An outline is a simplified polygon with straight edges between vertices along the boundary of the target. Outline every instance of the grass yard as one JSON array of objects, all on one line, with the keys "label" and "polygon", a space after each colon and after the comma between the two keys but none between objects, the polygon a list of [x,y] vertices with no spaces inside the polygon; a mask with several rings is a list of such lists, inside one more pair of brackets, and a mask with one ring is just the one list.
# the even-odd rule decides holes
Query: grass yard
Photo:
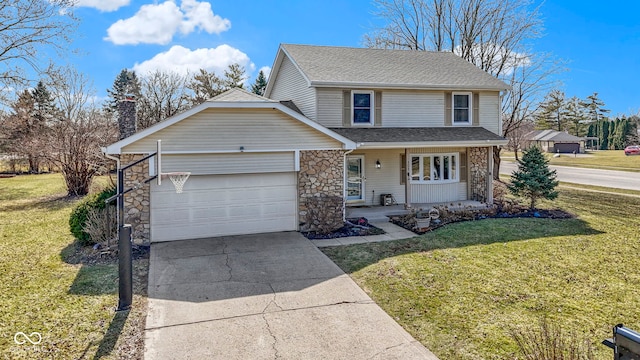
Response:
[{"label": "grass yard", "polygon": [[636,197],[563,188],[555,204],[543,203],[541,207],[558,206],[579,216],[575,219],[560,220],[546,219],[493,219],[453,224],[416,238],[392,242],[325,248],[324,252],[349,274],[384,309],[418,340],[442,359],[520,359],[516,345],[509,334],[510,329],[535,329],[543,318],[562,327],[564,331],[591,343],[597,359],[611,359],[612,351],[599,343],[611,335],[612,326],[619,323],[640,331],[640,240],[640,198]]},{"label": "grass yard", "polygon": [[[0,180],[0,280],[0,358],[19,359],[104,359],[141,358],[143,346],[144,317],[146,313],[146,271],[149,260],[137,260],[134,264],[136,272],[134,278],[135,287],[134,309],[129,312],[114,313],[117,302],[117,264],[88,265],[74,262],[75,242],[69,232],[68,219],[75,202],[64,197],[66,193],[61,175],[56,174],[19,176]],[[27,334],[39,332],[43,341],[37,345],[29,344],[19,345],[14,342],[14,336],[18,331]]]},{"label": "grass yard", "polygon": [[[629,171],[640,172],[640,156],[625,156],[624,150],[603,150],[599,151],[591,151],[584,155],[580,154],[576,157],[571,154],[561,154],[560,157],[554,158],[552,154],[546,154],[549,160],[551,165],[570,166],[588,168]],[[510,162],[515,160],[514,153],[502,151],[500,157]]]}]

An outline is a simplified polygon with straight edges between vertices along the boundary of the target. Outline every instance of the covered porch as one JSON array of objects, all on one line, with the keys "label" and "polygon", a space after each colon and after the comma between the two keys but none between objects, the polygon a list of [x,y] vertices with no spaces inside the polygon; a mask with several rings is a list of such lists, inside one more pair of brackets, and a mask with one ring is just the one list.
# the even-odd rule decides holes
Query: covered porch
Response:
[{"label": "covered porch", "polygon": [[[357,218],[364,217],[370,222],[379,222],[388,221],[390,216],[407,214],[412,210],[405,208],[405,204],[394,204],[386,206],[380,205],[347,206],[345,210],[346,218]],[[412,204],[412,209],[419,209],[428,210],[437,207],[447,207],[450,211],[465,210],[480,210],[489,208],[491,205],[479,201],[471,200],[460,200],[462,201],[445,202],[423,203]]]},{"label": "covered porch", "polygon": [[448,127],[443,128],[342,128],[333,130],[357,143],[358,148],[347,154],[345,161],[345,198],[348,209],[346,216],[350,216],[351,210],[366,206],[374,209],[379,205],[400,205],[399,207],[389,206],[383,207],[380,211],[387,212],[438,204],[452,204],[463,207],[468,204],[492,204],[492,147],[505,144],[505,139],[481,127]]}]

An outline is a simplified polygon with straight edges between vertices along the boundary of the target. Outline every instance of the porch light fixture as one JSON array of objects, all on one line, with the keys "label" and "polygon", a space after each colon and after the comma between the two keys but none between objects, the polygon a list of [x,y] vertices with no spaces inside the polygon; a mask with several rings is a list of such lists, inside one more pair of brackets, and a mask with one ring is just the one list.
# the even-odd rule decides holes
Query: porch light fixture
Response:
[{"label": "porch light fixture", "polygon": [[375,167],[376,165],[376,169],[380,169],[381,168],[381,164],[379,160],[376,160]]}]

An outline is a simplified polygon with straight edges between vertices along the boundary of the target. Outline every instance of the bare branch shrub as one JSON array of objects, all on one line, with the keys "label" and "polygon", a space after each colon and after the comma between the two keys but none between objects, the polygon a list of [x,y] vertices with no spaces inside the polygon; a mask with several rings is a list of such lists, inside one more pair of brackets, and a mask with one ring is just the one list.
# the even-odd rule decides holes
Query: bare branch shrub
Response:
[{"label": "bare branch shrub", "polygon": [[593,351],[591,343],[587,340],[579,338],[575,333],[566,333],[558,324],[550,324],[546,318],[540,320],[538,327],[526,329],[511,329],[510,334],[517,344],[521,354],[527,360],[590,360],[594,359]]},{"label": "bare branch shrub", "polygon": [[93,208],[89,209],[84,227],[84,231],[90,236],[92,243],[98,244],[99,243],[106,243],[108,248],[110,245],[111,241],[117,239],[117,219],[115,206],[107,206],[103,209]]}]

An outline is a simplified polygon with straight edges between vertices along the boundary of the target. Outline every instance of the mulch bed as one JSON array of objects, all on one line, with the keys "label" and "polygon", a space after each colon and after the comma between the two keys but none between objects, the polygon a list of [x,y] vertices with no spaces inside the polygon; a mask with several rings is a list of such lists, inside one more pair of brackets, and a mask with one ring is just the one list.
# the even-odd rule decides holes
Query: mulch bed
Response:
[{"label": "mulch bed", "polygon": [[301,232],[303,236],[311,240],[327,239],[331,239],[344,237],[357,236],[379,235],[387,233],[385,231],[368,223],[367,218],[357,218],[353,219],[347,219],[347,223],[341,228],[329,233],[307,232]]},{"label": "mulch bed", "polygon": [[413,228],[413,223],[407,222],[407,216],[391,216],[390,221],[395,224],[420,235],[433,231],[448,224],[466,221],[473,221],[494,218],[535,218],[558,219],[566,219],[575,218],[575,215],[560,209],[537,209],[532,211],[527,208],[523,208],[508,212],[500,211],[488,213],[487,211],[475,211],[473,216],[465,216],[463,217],[457,216],[454,211],[451,218],[440,218],[432,221],[429,227],[418,229]]},{"label": "mulch bed", "polygon": [[[96,265],[102,265],[118,263],[119,257],[118,259],[117,241],[116,244],[108,248],[104,244],[100,244],[100,246],[84,246],[77,243],[73,245],[74,247],[72,251],[65,258],[65,262],[73,264]],[[150,245],[132,245],[132,260],[149,259]]]}]

